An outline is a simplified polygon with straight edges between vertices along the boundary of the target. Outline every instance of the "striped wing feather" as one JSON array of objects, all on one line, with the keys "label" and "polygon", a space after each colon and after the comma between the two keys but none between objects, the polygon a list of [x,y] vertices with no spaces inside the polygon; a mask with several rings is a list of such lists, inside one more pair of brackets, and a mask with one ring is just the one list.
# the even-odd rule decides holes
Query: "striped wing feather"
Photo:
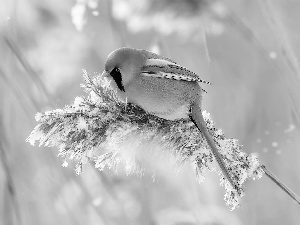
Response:
[{"label": "striped wing feather", "polygon": [[207,84],[211,84],[212,83],[203,80],[195,73],[191,71],[186,68],[179,65],[173,62],[163,59],[148,59],[146,62],[145,66],[142,67],[142,72],[141,74],[145,76],[149,76],[163,78],[179,80],[188,81],[193,81]]}]

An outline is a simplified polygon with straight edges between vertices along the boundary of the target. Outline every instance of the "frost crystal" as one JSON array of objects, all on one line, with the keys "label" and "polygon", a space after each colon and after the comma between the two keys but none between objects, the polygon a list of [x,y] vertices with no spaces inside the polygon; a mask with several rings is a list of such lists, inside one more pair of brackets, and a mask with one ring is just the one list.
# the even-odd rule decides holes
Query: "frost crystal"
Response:
[{"label": "frost crystal", "polygon": [[[63,166],[67,166],[69,159],[76,161],[75,173],[80,174],[83,169],[83,165],[89,161],[95,163],[95,167],[101,171],[107,168],[117,171],[118,165],[123,165],[127,174],[136,174],[140,176],[144,174],[149,152],[151,157],[162,160],[168,159],[175,161],[178,168],[188,162],[193,165],[198,182],[203,181],[204,177],[203,172],[207,170],[212,171],[214,167],[214,157],[205,139],[191,121],[185,120],[168,121],[148,114],[136,105],[120,102],[113,91],[109,88],[108,83],[99,76],[91,79],[84,70],[85,84],[82,85],[87,93],[88,97],[76,97],[73,104],[60,109],[37,114],[36,118],[39,123],[26,140],[32,144],[39,139],[40,145],[58,147],[60,156],[64,158]],[[231,176],[239,188],[235,190],[224,177],[221,171],[218,171],[221,183],[225,188],[225,202],[233,209],[238,206],[239,198],[244,195],[243,189],[245,181],[250,178],[257,179],[262,176],[263,170],[256,156],[252,154],[249,155],[243,152],[237,140],[226,138],[221,130],[216,128],[208,113],[204,111],[203,116],[209,132],[214,139]],[[171,154],[173,159],[164,156]],[[151,149],[146,150],[149,145]]]},{"label": "frost crystal", "polygon": [[88,126],[84,118],[83,117],[79,117],[78,119],[77,128],[80,130],[88,130]]}]

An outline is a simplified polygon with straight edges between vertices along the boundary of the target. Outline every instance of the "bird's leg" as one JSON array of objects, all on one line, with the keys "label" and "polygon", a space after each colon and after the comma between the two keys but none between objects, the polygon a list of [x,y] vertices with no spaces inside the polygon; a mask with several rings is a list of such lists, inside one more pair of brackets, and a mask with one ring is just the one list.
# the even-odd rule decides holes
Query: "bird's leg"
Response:
[{"label": "bird's leg", "polygon": [[191,107],[190,119],[192,120],[192,121],[203,135],[205,138],[217,162],[218,163],[223,174],[234,188],[237,190],[239,189],[231,177],[229,172],[225,165],[225,164],[216,146],[216,144],[212,137],[209,133],[208,131],[203,117],[202,114],[200,105],[196,103],[194,103]]}]

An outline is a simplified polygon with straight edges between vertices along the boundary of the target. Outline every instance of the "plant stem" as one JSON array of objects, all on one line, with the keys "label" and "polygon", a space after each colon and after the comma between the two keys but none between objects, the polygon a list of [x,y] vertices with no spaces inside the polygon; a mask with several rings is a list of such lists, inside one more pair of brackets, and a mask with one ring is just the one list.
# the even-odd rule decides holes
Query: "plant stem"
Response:
[{"label": "plant stem", "polygon": [[276,184],[291,197],[299,204],[300,204],[300,198],[291,190],[281,181],[273,174],[263,165],[261,165],[261,167],[264,171],[267,176]]}]

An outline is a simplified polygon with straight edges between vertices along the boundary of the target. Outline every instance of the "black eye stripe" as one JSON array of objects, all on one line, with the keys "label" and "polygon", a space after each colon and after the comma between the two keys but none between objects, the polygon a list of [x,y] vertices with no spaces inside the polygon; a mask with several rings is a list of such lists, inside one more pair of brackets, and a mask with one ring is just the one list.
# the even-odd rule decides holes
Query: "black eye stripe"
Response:
[{"label": "black eye stripe", "polygon": [[121,91],[125,92],[125,91],[122,80],[122,76],[119,67],[118,69],[117,67],[113,69],[110,73],[111,77],[112,76],[118,87]]},{"label": "black eye stripe", "polygon": [[121,74],[119,68],[114,68],[110,73],[110,74],[112,77],[116,77],[121,76]]}]

